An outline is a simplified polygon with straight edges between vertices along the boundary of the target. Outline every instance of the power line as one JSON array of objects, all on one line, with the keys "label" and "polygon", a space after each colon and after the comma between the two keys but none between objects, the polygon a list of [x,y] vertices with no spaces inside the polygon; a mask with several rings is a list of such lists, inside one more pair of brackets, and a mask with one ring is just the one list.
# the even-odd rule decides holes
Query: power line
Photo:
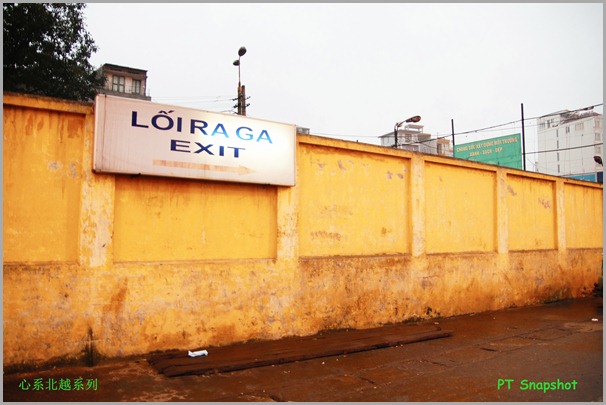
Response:
[{"label": "power line", "polygon": [[600,146],[604,144],[602,143],[596,143],[596,144],[581,146],[575,147],[563,148],[551,150],[544,151],[528,152],[525,154],[533,154],[544,153],[557,152],[569,150],[587,148],[591,147]]},{"label": "power line", "polygon": [[[429,142],[433,140],[448,138],[455,136],[466,135],[474,133],[483,132],[497,128],[522,122],[522,118],[518,120],[512,121],[507,123],[495,125],[484,128],[474,130],[439,136],[427,140],[421,141],[415,143],[420,143]],[[596,107],[604,105],[602,103],[569,111],[566,113],[573,113],[581,111],[587,111],[591,110]],[[557,114],[555,113],[536,117],[524,118],[524,122],[529,121],[548,116]],[[538,124],[530,125],[530,127],[534,126],[538,126]],[[518,129],[518,127],[516,127],[511,130]]]},{"label": "power line", "polygon": [[206,96],[200,95],[202,96],[155,96],[152,98],[156,99],[167,100],[165,99],[182,100],[191,100],[195,101],[200,100],[214,100],[223,99],[221,100],[233,99],[233,95],[220,95]]}]

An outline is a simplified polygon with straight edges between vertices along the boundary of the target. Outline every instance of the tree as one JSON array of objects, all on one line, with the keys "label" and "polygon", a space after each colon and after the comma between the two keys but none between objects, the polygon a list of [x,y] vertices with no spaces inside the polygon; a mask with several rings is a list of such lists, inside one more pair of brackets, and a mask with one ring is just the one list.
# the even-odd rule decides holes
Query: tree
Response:
[{"label": "tree", "polygon": [[83,17],[84,3],[62,4],[58,3],[48,4],[25,3],[13,4],[3,3],[3,82],[4,90],[21,92],[82,101],[93,99],[98,89],[104,82],[102,75],[97,74],[89,61],[90,56],[98,49],[85,27]]}]

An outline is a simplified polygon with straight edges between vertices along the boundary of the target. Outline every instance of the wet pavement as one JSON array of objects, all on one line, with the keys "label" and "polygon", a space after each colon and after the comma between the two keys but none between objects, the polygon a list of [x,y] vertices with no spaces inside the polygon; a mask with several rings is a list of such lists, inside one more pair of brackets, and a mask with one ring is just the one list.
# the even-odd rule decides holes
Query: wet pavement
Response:
[{"label": "wet pavement", "polygon": [[373,401],[429,401],[433,402],[456,401],[468,402],[475,401],[505,402],[514,401],[563,401],[586,402],[603,400],[603,336],[602,297],[594,297],[507,310],[424,321],[409,327],[422,329],[437,322],[441,328],[455,331],[451,337],[350,354],[204,376],[198,375],[171,377],[158,373],[143,357],[109,361],[94,367],[67,367],[35,372],[4,375],[4,401],[103,402],[185,401],[190,402],[309,401]]}]

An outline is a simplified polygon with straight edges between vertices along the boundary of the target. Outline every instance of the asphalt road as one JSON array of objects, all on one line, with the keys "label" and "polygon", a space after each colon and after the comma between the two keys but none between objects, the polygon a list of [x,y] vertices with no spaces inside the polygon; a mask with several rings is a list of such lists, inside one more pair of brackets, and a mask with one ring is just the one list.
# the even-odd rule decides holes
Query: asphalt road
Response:
[{"label": "asphalt road", "polygon": [[103,402],[131,402],[158,401],[162,402],[285,401],[305,402],[314,401],[419,401],[423,402],[474,401],[506,402],[513,401],[565,401],[586,402],[603,400],[603,340],[602,297],[563,301],[549,304],[441,319],[433,319],[419,323],[419,329],[438,323],[441,328],[455,331],[451,337],[345,355],[329,357],[205,376],[191,375],[171,378],[157,372],[144,357],[116,360],[93,367],[69,367],[26,373],[4,375],[4,401]]}]

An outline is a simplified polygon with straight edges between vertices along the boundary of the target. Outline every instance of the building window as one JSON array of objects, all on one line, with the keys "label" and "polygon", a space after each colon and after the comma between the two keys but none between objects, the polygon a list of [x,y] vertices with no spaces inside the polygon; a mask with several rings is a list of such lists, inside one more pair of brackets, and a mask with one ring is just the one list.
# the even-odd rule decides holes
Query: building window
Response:
[{"label": "building window", "polygon": [[599,133],[595,133],[595,141],[597,142],[601,142],[601,134]]},{"label": "building window", "polygon": [[595,146],[595,153],[596,155],[600,155],[601,157],[602,153],[602,147],[600,146]]},{"label": "building window", "polygon": [[575,131],[582,131],[584,128],[584,123],[583,122],[575,124]]},{"label": "building window", "polygon": [[113,76],[112,79],[112,91],[123,92],[125,92],[125,77],[121,76]]},{"label": "building window", "polygon": [[568,126],[565,127],[565,132],[566,134],[570,133],[570,127]]},{"label": "building window", "polygon": [[132,93],[139,94],[141,94],[141,80],[133,80]]}]

